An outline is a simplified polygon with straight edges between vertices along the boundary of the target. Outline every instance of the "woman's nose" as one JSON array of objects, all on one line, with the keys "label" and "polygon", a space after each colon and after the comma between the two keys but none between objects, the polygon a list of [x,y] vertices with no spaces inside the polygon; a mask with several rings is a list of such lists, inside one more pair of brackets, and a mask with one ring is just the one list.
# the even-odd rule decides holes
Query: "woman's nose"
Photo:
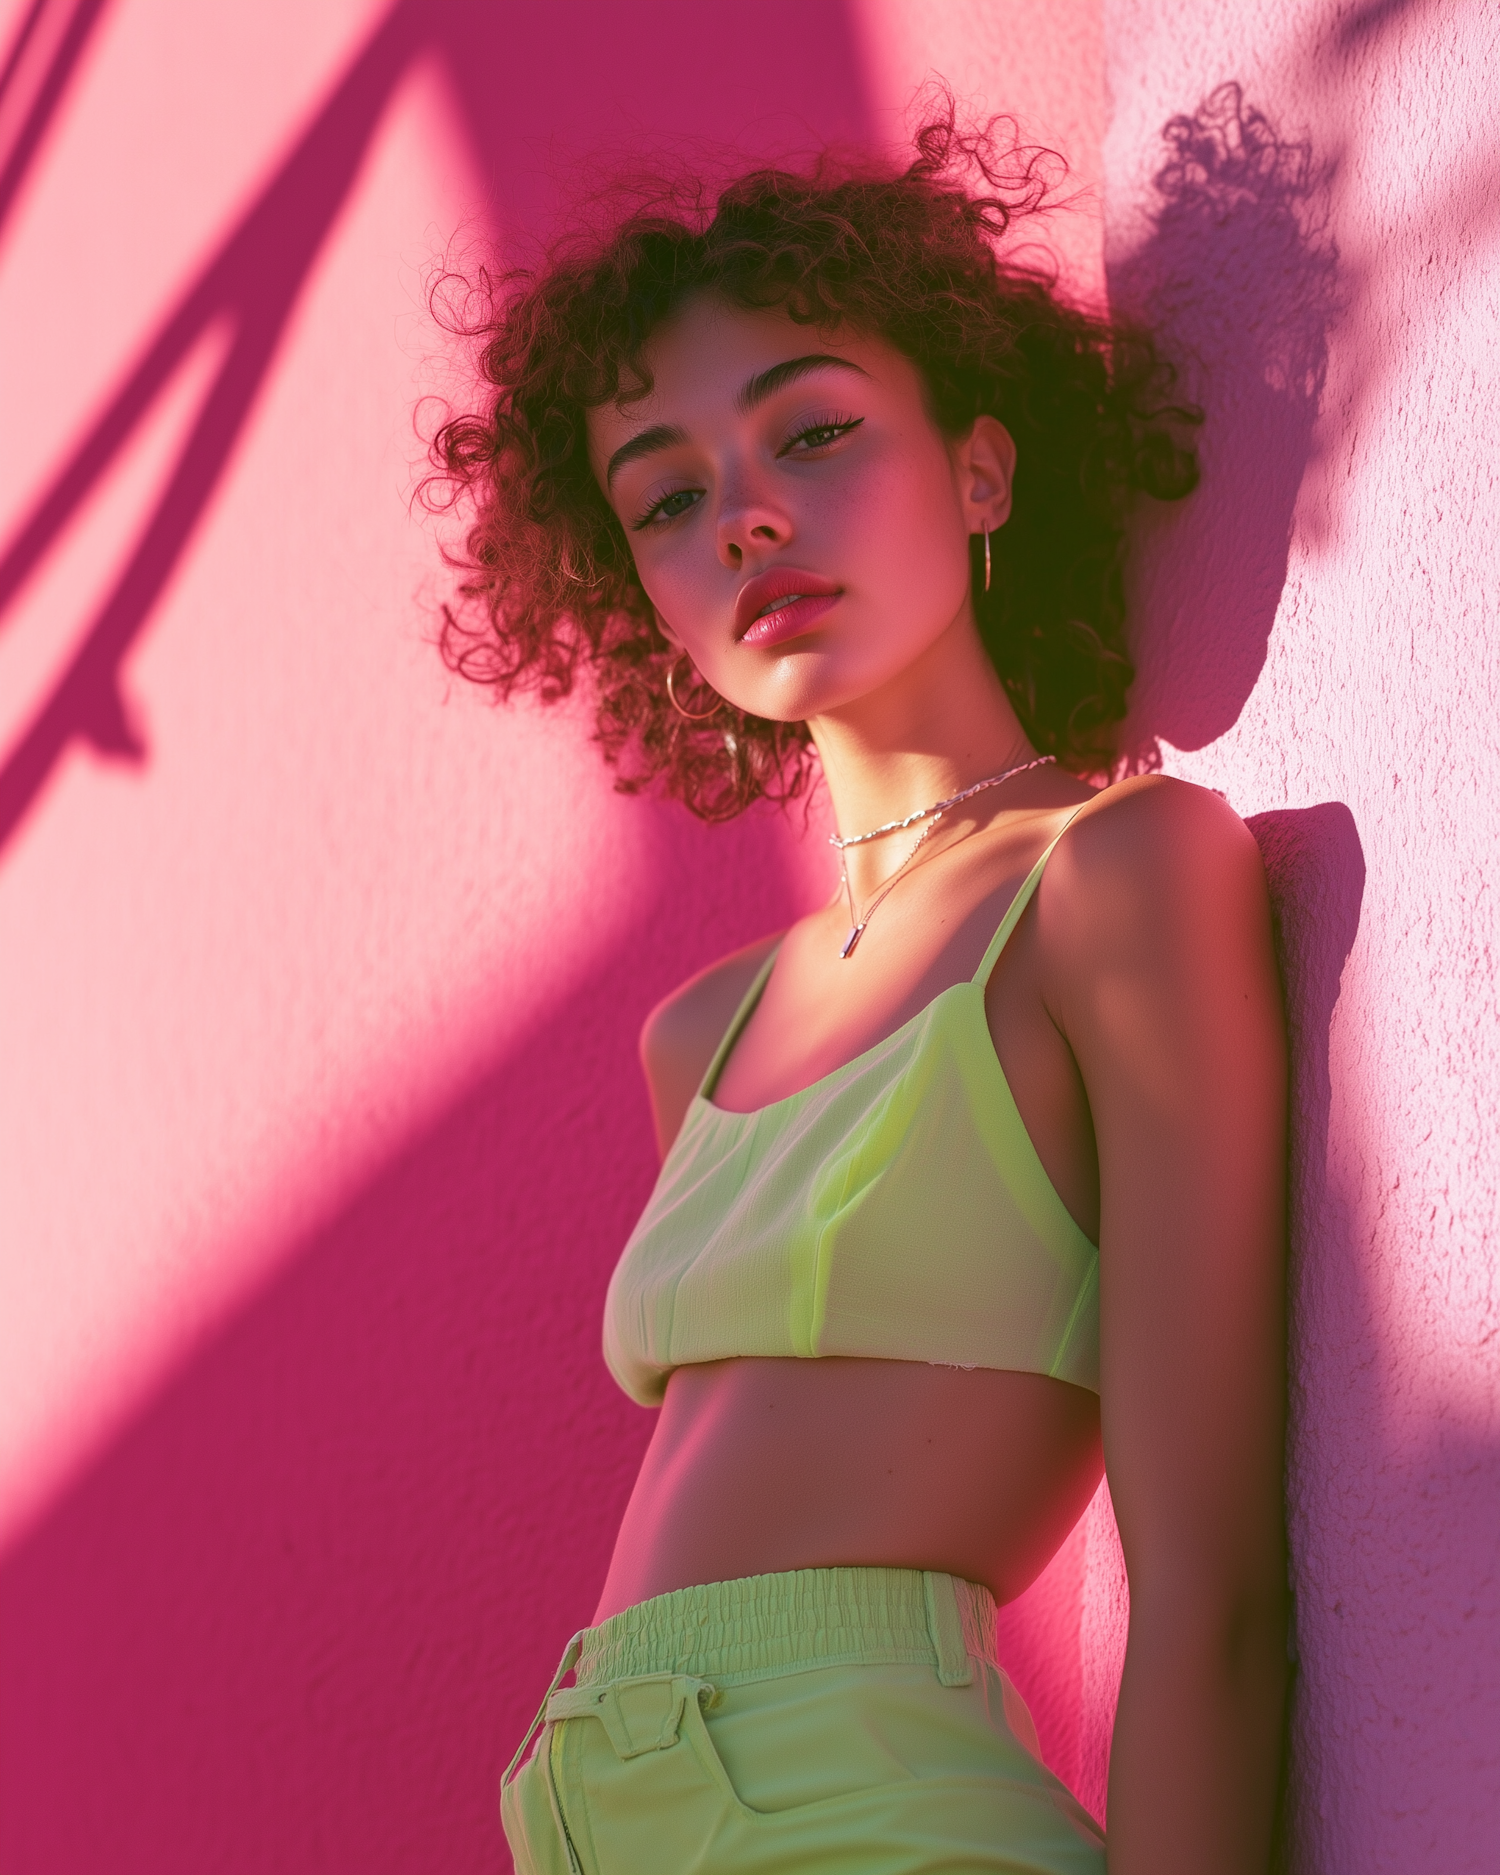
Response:
[{"label": "woman's nose", "polygon": [[775,505],[752,496],[724,503],[719,516],[717,542],[721,563],[733,570],[738,570],[749,556],[783,547],[790,541],[793,530],[789,517]]}]

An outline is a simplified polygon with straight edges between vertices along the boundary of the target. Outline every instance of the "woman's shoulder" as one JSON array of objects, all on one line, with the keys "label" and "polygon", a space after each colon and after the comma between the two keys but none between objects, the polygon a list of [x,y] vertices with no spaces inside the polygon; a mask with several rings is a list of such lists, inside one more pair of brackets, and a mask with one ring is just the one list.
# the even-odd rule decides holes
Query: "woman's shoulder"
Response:
[{"label": "woman's shoulder", "polygon": [[779,933],[761,938],[698,972],[657,1004],[646,1017],[640,1036],[640,1057],[650,1092],[660,1146],[664,1153],[679,1129],[688,1105],[701,1084],[716,1050],[764,962],[781,937]]},{"label": "woman's shoulder", "polygon": [[1048,867],[1042,914],[1055,928],[1071,930],[1080,946],[1097,958],[1102,941],[1138,938],[1162,945],[1176,926],[1199,934],[1220,919],[1260,918],[1266,904],[1265,873],[1255,838],[1239,816],[1219,792],[1160,773],[1127,778],[1100,791],[1074,818]]},{"label": "woman's shoulder", "polygon": [[1189,884],[1225,867],[1260,869],[1259,852],[1249,828],[1219,792],[1191,782],[1157,773],[1134,776],[1100,790],[1077,814],[1058,850],[1060,877],[1072,876],[1082,887],[1132,881],[1147,891],[1165,874]]},{"label": "woman's shoulder", "polygon": [[641,1033],[641,1054],[649,1076],[656,1065],[671,1067],[687,1064],[696,1067],[698,1081],[706,1071],[713,1054],[765,960],[781,934],[765,936],[704,968],[668,994],[647,1015]]}]

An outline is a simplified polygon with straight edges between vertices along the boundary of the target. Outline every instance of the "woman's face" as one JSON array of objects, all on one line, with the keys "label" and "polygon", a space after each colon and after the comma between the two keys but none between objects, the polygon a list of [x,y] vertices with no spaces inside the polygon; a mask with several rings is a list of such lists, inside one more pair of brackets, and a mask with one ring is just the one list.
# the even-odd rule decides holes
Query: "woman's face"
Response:
[{"label": "woman's face", "polygon": [[804,720],[849,706],[889,685],[950,629],[972,631],[969,536],[1008,514],[1013,447],[999,422],[982,417],[968,438],[945,439],[929,414],[917,368],[880,338],[800,326],[779,310],[745,311],[705,295],[690,302],[646,348],[654,383],[651,395],[589,412],[590,460],[632,547],[639,574],[667,636],[684,650],[709,684],[741,709],[769,719]]}]

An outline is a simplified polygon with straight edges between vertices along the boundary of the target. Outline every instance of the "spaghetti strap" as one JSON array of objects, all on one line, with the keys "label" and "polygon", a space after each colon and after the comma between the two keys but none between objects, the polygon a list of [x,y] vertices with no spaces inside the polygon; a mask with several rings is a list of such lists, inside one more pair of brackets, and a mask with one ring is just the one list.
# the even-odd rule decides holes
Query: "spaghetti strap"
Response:
[{"label": "spaghetti strap", "polygon": [[1009,939],[1036,890],[1049,859],[1062,836],[1085,803],[1080,803],[1073,811],[1039,857],[1013,899],[986,951],[972,981],[982,987],[987,983]]},{"label": "spaghetti strap", "polygon": [[698,1090],[698,1098],[709,1100],[725,1061],[759,1001],[770,975],[783,940],[778,938],[754,978],[738,1007],[732,1020],[712,1058]]}]

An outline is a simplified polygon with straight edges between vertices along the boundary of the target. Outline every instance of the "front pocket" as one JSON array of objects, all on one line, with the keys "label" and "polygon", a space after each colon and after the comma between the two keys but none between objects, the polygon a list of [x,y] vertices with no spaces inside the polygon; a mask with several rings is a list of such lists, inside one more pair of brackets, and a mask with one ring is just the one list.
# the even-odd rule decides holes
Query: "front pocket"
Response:
[{"label": "front pocket", "polygon": [[682,1732],[715,1785],[743,1816],[773,1817],[947,1778],[993,1780],[1000,1785],[1051,1784],[1051,1777],[1000,1716],[1002,1685],[993,1669],[966,1688],[941,1686],[930,1666],[894,1665],[824,1667],[725,1687],[707,1713],[683,1711]]},{"label": "front pocket", "polygon": [[702,1680],[663,1675],[604,1688],[569,1689],[564,1716],[554,1716],[557,1745],[551,1762],[561,1816],[584,1871],[656,1871],[713,1867],[722,1854],[723,1830],[739,1825],[743,1816],[703,1731],[700,1699],[713,1693]]},{"label": "front pocket", "polygon": [[891,1788],[890,1766],[882,1764],[875,1775],[851,1774],[852,1766],[838,1763],[840,1738],[824,1736],[812,1754],[791,1747],[779,1736],[775,1719],[745,1715],[744,1724],[755,1728],[759,1749],[755,1778],[756,1794],[773,1800],[759,1806],[748,1802],[722,1757],[702,1705],[691,1701],[682,1713],[680,1737],[718,1797],[726,1817],[763,1829],[842,1807],[854,1805]]},{"label": "front pocket", "polygon": [[891,1748],[886,1711],[892,1673],[907,1683],[899,1686],[896,1697],[905,1705],[911,1694],[952,1698],[937,1686],[930,1668],[877,1668],[838,1666],[769,1677],[723,1690],[710,1714],[684,1712],[682,1730],[708,1776],[736,1811],[747,1818],[772,1818],[823,1804],[854,1799],[867,1792],[909,1781],[913,1773],[900,1752]]},{"label": "front pocket", "polygon": [[693,1701],[682,1710],[681,1733],[683,1742],[692,1752],[703,1772],[722,1799],[733,1811],[748,1817],[762,1814],[745,1803],[733,1783],[710,1734],[701,1701]]}]

